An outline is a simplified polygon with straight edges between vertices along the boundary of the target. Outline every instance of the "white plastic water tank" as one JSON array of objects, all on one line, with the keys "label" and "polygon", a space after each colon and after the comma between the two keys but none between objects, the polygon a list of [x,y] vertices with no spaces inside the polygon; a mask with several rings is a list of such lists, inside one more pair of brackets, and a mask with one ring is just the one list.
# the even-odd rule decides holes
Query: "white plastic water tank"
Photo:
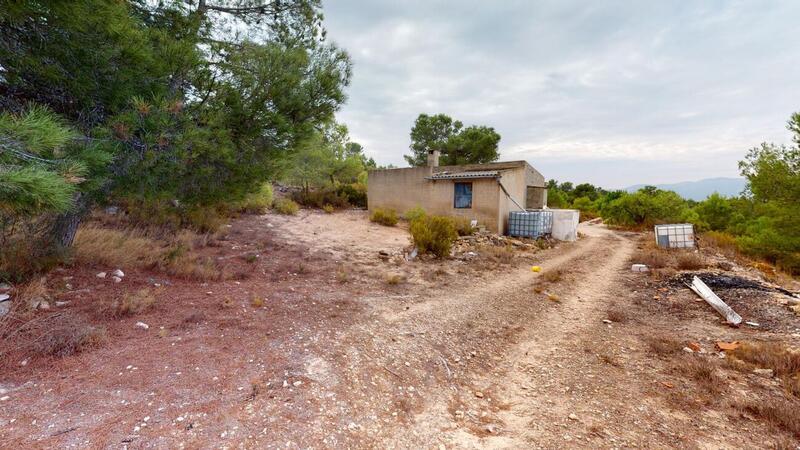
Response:
[{"label": "white plastic water tank", "polygon": [[580,214],[580,210],[570,209],[549,209],[553,212],[551,237],[558,240],[565,241],[577,241],[577,230]]}]

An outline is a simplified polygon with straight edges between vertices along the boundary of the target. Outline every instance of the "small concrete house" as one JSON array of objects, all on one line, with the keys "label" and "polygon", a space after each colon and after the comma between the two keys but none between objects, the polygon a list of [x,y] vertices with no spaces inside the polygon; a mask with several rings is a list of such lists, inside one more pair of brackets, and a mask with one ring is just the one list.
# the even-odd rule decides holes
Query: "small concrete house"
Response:
[{"label": "small concrete house", "polygon": [[377,208],[391,208],[401,214],[414,207],[421,206],[428,214],[458,216],[477,221],[489,230],[502,234],[506,233],[509,212],[524,209],[539,209],[546,206],[547,192],[543,175],[525,161],[516,161],[454,166],[438,166],[439,152],[433,151],[428,153],[428,166],[422,167],[371,170],[368,175],[368,205],[370,210]]}]

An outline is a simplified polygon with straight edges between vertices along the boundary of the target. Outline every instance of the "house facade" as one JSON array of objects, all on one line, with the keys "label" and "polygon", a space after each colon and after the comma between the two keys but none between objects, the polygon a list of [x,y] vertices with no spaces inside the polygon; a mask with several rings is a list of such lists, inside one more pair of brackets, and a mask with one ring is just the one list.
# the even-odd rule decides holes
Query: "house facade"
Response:
[{"label": "house facade", "polygon": [[523,209],[537,209],[545,207],[547,202],[547,190],[543,176],[525,161],[516,161],[454,166],[438,166],[439,153],[435,151],[428,154],[428,166],[422,167],[371,170],[368,175],[368,205],[370,210],[377,208],[391,208],[401,214],[416,206],[422,207],[427,213],[437,215],[458,216],[477,221],[491,231],[503,234],[507,231],[508,212]]}]

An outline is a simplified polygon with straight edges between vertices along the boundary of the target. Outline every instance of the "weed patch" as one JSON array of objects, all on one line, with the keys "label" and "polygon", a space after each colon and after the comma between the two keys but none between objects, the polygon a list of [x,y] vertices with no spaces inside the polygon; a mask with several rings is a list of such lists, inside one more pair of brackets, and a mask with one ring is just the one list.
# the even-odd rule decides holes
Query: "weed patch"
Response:
[{"label": "weed patch", "polygon": [[113,317],[120,317],[129,316],[141,313],[149,309],[155,305],[156,299],[154,295],[150,290],[145,288],[134,292],[125,293],[121,298],[113,301],[110,306],[110,312]]},{"label": "weed patch", "polygon": [[299,205],[295,202],[289,199],[282,198],[274,201],[273,207],[276,212],[280,214],[287,215],[296,215],[299,210]]},{"label": "weed patch", "polygon": [[392,209],[375,208],[370,215],[370,221],[383,225],[388,226],[395,226],[399,220],[398,216],[396,211]]}]

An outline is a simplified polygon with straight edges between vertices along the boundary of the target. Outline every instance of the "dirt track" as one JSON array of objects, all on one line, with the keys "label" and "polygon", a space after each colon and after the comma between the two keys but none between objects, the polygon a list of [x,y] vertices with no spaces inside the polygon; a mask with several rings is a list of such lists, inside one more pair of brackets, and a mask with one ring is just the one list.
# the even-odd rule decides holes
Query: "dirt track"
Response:
[{"label": "dirt track", "polygon": [[[405,230],[369,224],[362,213],[321,214],[304,212],[297,219],[274,216],[248,217],[234,224],[224,259],[252,248],[267,235],[268,242],[249,279],[203,284],[176,281],[170,286],[155,312],[109,325],[113,341],[104,348],[55,361],[20,367],[0,378],[11,399],[0,404],[0,442],[18,447],[161,448],[506,448],[729,447],[766,445],[762,429],[724,424],[715,412],[686,414],[664,406],[663,363],[648,356],[638,335],[647,332],[651,318],[645,316],[625,325],[604,322],[610,308],[628,309],[637,295],[628,263],[636,238],[597,226],[582,226],[583,238],[485,272],[464,270],[467,263],[451,260],[436,277],[428,277],[436,264],[380,260],[378,250],[397,251],[408,242]],[[77,289],[83,283],[97,292],[75,306],[89,311],[110,288],[96,286],[92,267],[74,275]],[[385,282],[385,273],[405,273],[409,281],[395,285]],[[265,308],[252,308],[248,300],[254,294],[268,299]],[[152,325],[149,333],[132,327],[139,319]],[[220,294],[234,299],[233,307],[220,307]],[[346,283],[337,274],[344,266],[349,272]],[[543,266],[542,274],[530,271],[532,263]],[[132,274],[128,277],[146,279],[148,274]],[[199,311],[203,318],[190,321]]]}]

